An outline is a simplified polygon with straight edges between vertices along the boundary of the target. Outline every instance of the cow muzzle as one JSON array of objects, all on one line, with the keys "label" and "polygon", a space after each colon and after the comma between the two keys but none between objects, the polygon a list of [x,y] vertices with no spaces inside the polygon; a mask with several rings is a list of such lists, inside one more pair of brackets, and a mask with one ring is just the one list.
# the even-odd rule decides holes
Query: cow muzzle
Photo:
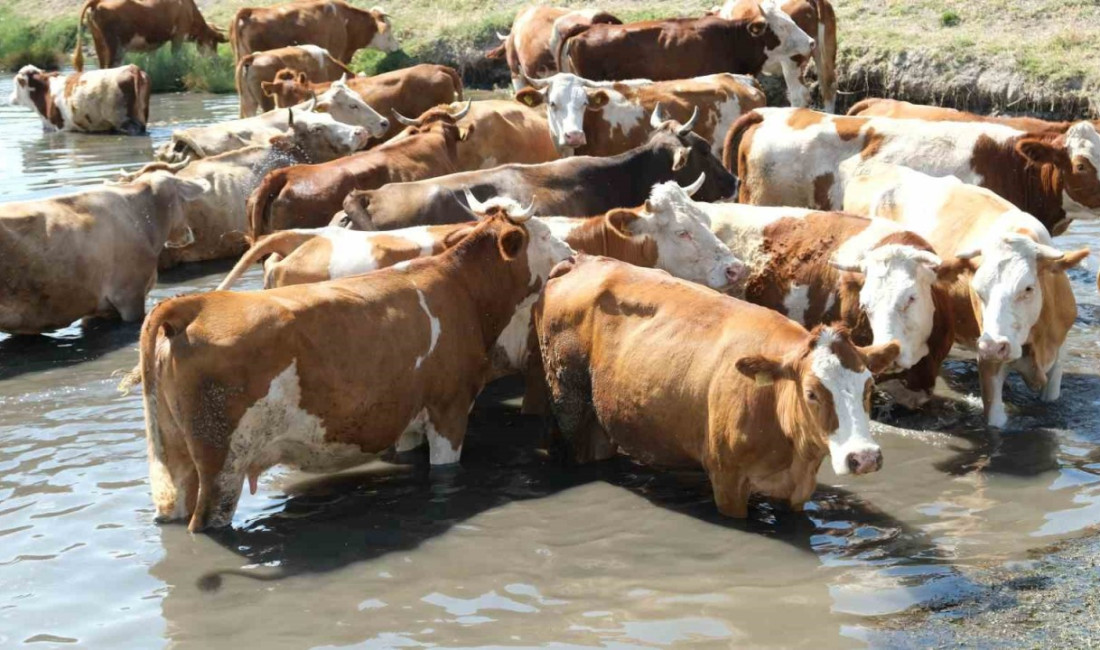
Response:
[{"label": "cow muzzle", "polygon": [[1013,356],[1012,346],[1008,339],[1003,337],[996,337],[988,335],[983,335],[978,342],[978,353],[979,359],[989,361],[1009,361]]},{"label": "cow muzzle", "polygon": [[856,475],[860,475],[872,473],[878,471],[883,466],[883,456],[881,450],[877,448],[872,448],[849,453],[845,459],[845,464],[850,473]]},{"label": "cow muzzle", "polygon": [[586,145],[586,137],[583,131],[571,131],[563,134],[563,145],[569,147],[580,147]]}]

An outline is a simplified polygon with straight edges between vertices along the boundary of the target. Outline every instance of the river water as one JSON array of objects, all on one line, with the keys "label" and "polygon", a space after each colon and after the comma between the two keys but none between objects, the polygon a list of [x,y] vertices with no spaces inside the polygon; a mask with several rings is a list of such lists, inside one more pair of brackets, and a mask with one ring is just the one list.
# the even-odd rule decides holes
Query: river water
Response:
[{"label": "river water", "polygon": [[[163,647],[490,647],[621,648],[689,647],[849,647],[875,643],[878,617],[983,595],[973,576],[980,566],[1027,562],[1027,549],[1084,533],[1100,522],[1100,320],[1093,259],[1071,274],[1080,312],[1069,341],[1068,367],[1060,403],[1044,406],[1015,378],[1007,389],[1012,429],[998,434],[982,428],[975,365],[961,357],[949,362],[937,405],[919,414],[884,413],[875,429],[886,458],[884,470],[868,477],[836,477],[823,466],[819,489],[804,515],[777,514],[761,503],[744,524],[718,517],[702,474],[658,472],[623,458],[580,469],[559,467],[538,452],[542,425],[518,414],[515,384],[494,384],[475,408],[460,470],[429,473],[425,465],[374,464],[333,477],[312,477],[285,470],[264,475],[257,496],[243,496],[232,530],[191,537],[183,527],[152,524],[140,396],[118,394],[114,374],[137,363],[138,326],[73,326],[46,337],[0,338],[0,646]],[[118,168],[143,164],[174,127],[235,117],[235,96],[155,95],[150,138],[43,134],[31,112],[0,105],[0,202],[46,196],[111,178]],[[228,264],[190,266],[164,275],[148,302],[215,286]],[[1075,225],[1057,244],[1066,249],[1097,243],[1100,227]],[[241,288],[258,288],[260,275],[253,269]],[[2,77],[0,100],[10,93],[11,77]]]}]

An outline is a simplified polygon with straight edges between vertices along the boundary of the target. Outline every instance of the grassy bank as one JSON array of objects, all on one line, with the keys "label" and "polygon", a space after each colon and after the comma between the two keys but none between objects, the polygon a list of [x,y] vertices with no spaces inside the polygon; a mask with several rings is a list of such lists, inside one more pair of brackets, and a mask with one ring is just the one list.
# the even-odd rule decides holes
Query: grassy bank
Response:
[{"label": "grassy bank", "polygon": [[[839,70],[843,104],[872,93],[985,111],[1030,112],[1062,117],[1097,114],[1100,92],[1100,42],[1088,36],[1100,28],[1100,2],[1088,0],[834,0],[839,22]],[[351,67],[370,74],[421,61],[445,63],[460,69],[469,85],[507,84],[507,72],[501,64],[485,61],[483,53],[498,43],[494,32],[507,32],[517,9],[529,3],[525,0],[401,0],[351,0],[359,6],[383,5],[393,16],[403,50],[388,56],[361,50]],[[0,32],[0,63],[9,49],[36,48],[41,54],[55,43],[70,45],[81,0],[0,0],[0,11],[30,22],[48,5],[50,15],[67,17],[41,28],[41,45],[5,20]],[[697,15],[718,1],[610,0],[597,4],[627,20],[680,15]],[[164,61],[186,88],[219,88],[228,75],[225,63],[211,63],[199,57],[188,57],[182,62]],[[239,6],[274,4],[273,0],[200,0],[199,5],[212,23],[224,28]],[[17,47],[8,47],[7,30],[16,34]],[[590,6],[595,3],[563,3]]]}]

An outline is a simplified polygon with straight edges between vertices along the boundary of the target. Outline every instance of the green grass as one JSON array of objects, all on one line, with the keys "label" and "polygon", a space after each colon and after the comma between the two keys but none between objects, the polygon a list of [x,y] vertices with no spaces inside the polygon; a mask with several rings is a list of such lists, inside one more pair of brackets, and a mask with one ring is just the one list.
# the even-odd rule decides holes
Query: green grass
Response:
[{"label": "green grass", "polygon": [[129,53],[124,59],[124,63],[132,63],[143,69],[150,77],[152,92],[157,93],[185,91],[192,91],[218,93],[230,93],[235,91],[233,57],[228,44],[221,44],[216,55],[211,56],[201,53],[193,43],[186,43],[174,54],[169,44],[151,53]]},{"label": "green grass", "polygon": [[55,70],[64,62],[66,55],[70,53],[75,43],[76,29],[76,17],[69,17],[45,23],[35,23],[0,6],[0,68],[13,72],[28,64],[49,70]]},{"label": "green grass", "polygon": [[943,27],[955,27],[961,22],[961,18],[957,12],[953,10],[945,10],[940,17],[940,22]]}]

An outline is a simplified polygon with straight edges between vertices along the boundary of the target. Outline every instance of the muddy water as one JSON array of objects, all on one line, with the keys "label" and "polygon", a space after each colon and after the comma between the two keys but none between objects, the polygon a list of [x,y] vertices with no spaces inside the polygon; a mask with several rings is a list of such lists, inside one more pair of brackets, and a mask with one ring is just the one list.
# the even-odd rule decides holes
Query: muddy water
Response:
[{"label": "muddy water", "polygon": [[[884,413],[876,430],[887,460],[883,472],[864,478],[837,478],[824,467],[819,490],[804,515],[780,514],[760,504],[745,524],[718,518],[701,474],[657,472],[622,459],[579,469],[561,468],[537,452],[540,424],[517,415],[515,385],[494,385],[475,410],[461,470],[429,473],[424,463],[374,465],[326,479],[277,470],[262,478],[259,494],[243,498],[231,531],[192,537],[181,526],[154,526],[148,492],[140,399],[117,394],[112,372],[134,366],[137,327],[71,327],[47,338],[0,338],[0,646],[75,644],[84,647],[474,647],[848,647],[873,641],[877,617],[983,593],[969,577],[977,566],[1026,561],[1026,550],[1100,525],[1100,315],[1092,271],[1072,274],[1080,315],[1071,337],[1062,402],[1043,406],[1014,378],[1008,391],[1013,429],[997,434],[980,427],[975,367],[961,358],[949,364],[938,405],[921,414]],[[41,134],[33,115],[0,106],[0,200],[50,195],[105,178],[118,167],[141,164],[171,129],[165,117],[188,124],[233,116],[232,97],[155,96],[150,139]],[[191,267],[163,278],[149,303],[173,294],[213,288],[225,266]],[[1076,227],[1058,243],[1065,248],[1097,243],[1100,227]]]}]

